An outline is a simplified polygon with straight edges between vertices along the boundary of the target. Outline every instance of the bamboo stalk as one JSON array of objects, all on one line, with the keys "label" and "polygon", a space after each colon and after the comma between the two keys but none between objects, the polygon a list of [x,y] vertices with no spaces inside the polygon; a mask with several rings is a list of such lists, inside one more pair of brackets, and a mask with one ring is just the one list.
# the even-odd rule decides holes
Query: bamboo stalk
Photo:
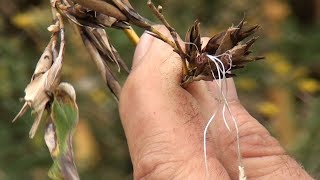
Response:
[{"label": "bamboo stalk", "polygon": [[123,30],[124,32],[130,41],[136,46],[139,42],[140,38],[139,37],[132,27],[124,29]]}]

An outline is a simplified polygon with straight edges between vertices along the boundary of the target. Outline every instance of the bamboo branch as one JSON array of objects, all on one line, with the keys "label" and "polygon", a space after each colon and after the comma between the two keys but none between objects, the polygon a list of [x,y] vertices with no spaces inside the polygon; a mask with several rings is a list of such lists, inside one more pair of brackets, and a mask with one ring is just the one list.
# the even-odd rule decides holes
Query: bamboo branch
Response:
[{"label": "bamboo branch", "polygon": [[176,31],[168,22],[162,14],[162,8],[160,5],[157,9],[155,6],[152,2],[153,1],[149,0],[147,4],[148,4],[149,7],[157,17],[169,31],[174,41],[175,45],[175,47],[174,48],[177,53],[179,53],[180,56],[182,60],[183,64],[183,73],[185,76],[188,72],[187,63],[186,65],[186,60],[185,60],[187,55],[186,54],[183,50],[178,41],[178,35]]},{"label": "bamboo branch", "polygon": [[123,29],[124,32],[130,41],[136,46],[138,43],[140,39],[138,35],[136,33],[132,27],[130,27],[126,29]]}]

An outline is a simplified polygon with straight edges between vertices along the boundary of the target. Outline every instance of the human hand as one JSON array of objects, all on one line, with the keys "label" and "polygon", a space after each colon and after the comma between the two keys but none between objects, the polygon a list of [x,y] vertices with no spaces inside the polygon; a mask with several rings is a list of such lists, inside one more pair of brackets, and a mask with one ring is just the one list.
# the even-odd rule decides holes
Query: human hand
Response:
[{"label": "human hand", "polygon": [[[141,38],[136,50],[133,62],[133,68],[123,88],[120,100],[120,115],[127,139],[134,170],[134,179],[238,179],[237,137],[235,129],[229,115],[227,117],[231,132],[225,126],[220,112],[208,130],[207,148],[208,173],[206,176],[206,169],[204,161],[203,144],[203,133],[205,125],[219,105],[218,97],[219,93],[215,82],[193,82],[185,89],[180,86],[182,78],[182,64],[179,56],[173,52],[171,47],[150,35],[144,34]],[[242,160],[245,170],[246,176],[250,179],[312,179],[295,160],[288,156],[276,139],[274,139],[264,127],[245,110],[238,100],[236,91],[232,79],[227,79],[228,89],[226,96],[233,115],[238,122]],[[162,27],[161,31],[167,35],[170,35]]]}]

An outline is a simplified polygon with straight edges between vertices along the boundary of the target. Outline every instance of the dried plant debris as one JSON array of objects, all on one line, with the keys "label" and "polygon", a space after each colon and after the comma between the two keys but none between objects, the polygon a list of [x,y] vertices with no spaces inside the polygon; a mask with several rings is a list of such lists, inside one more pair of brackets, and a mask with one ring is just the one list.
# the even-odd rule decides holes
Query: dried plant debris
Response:
[{"label": "dried plant debris", "polygon": [[[20,116],[22,116],[29,107],[32,109],[32,112],[36,117],[29,134],[30,138],[33,138],[36,132],[47,104],[50,100],[51,93],[59,83],[60,76],[64,54],[65,44],[63,23],[62,22],[60,15],[57,15],[58,19],[55,24],[51,26],[47,29],[52,32],[51,39],[44,51],[38,62],[33,75],[30,82],[27,86],[25,90],[25,95],[24,99],[25,103],[20,111],[17,115],[13,120],[14,123]],[[57,45],[59,37],[60,33],[60,46],[58,49]]]}]

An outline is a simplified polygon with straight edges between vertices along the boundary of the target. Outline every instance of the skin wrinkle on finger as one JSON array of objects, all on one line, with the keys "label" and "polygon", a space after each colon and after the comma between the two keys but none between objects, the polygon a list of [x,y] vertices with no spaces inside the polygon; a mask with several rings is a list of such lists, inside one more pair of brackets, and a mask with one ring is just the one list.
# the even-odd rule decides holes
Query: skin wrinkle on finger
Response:
[{"label": "skin wrinkle on finger", "polygon": [[[251,180],[252,179],[294,179],[305,180],[314,179],[308,175],[299,165],[296,161],[289,156],[287,155],[283,155],[279,156],[277,155],[273,155],[275,156],[260,157],[256,157],[248,158],[244,160],[246,164],[256,165],[258,167],[255,169],[249,169],[248,168],[247,173]],[[263,164],[270,164],[267,166],[263,166]],[[257,164],[257,162],[259,163],[261,164]]]}]

